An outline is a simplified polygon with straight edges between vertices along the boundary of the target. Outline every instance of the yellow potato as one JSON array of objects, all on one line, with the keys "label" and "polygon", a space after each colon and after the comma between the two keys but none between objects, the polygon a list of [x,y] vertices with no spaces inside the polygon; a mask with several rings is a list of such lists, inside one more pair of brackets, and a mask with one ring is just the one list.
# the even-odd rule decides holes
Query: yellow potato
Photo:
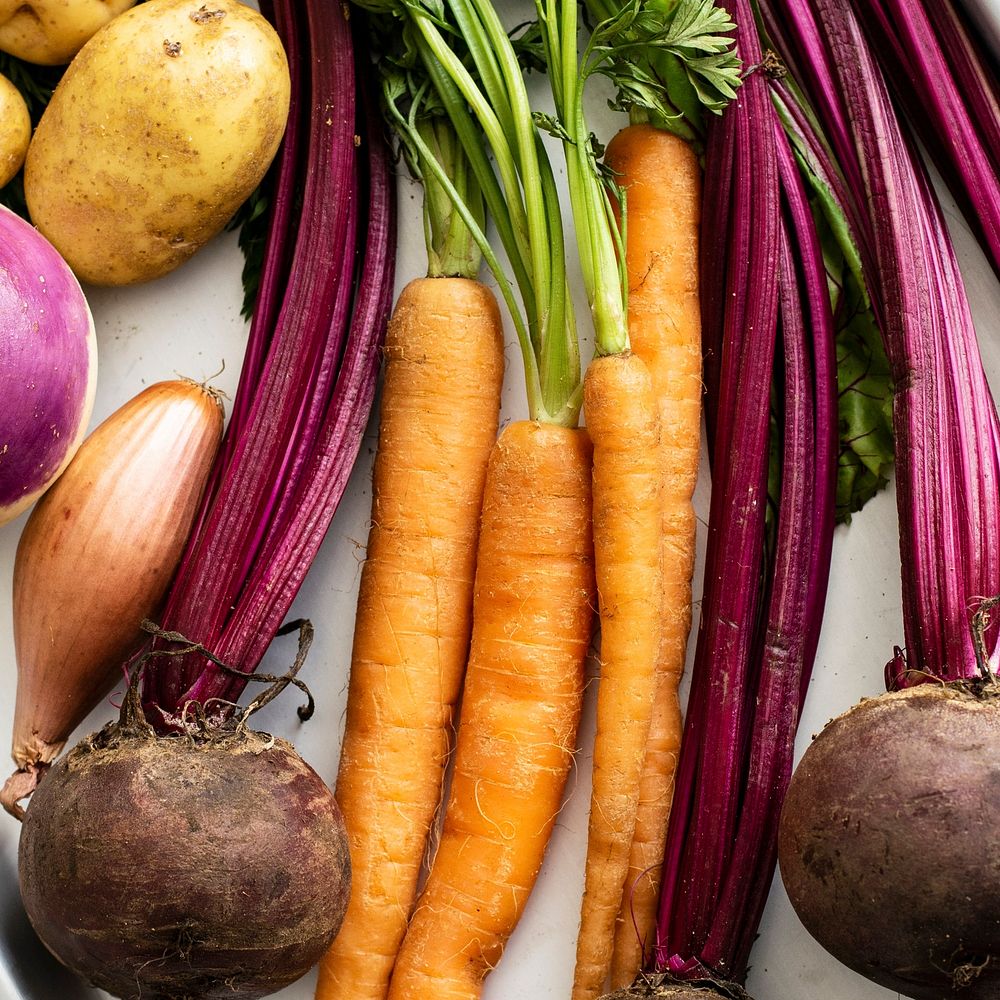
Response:
[{"label": "yellow potato", "polygon": [[287,120],[290,86],[286,57],[276,33],[260,14],[235,0],[149,0],[119,16],[87,43],[70,65],[36,129],[25,163],[25,192],[32,221],[57,248],[81,280],[110,286],[134,283],[162,276],[183,262],[220,230],[261,180],[278,147]]},{"label": "yellow potato", "polygon": [[24,161],[31,136],[31,123],[28,108],[19,90],[4,76],[0,74],[0,187],[4,186],[16,175]]},{"label": "yellow potato", "polygon": [[137,0],[0,0],[0,49],[21,59],[43,65],[67,64],[88,39],[109,21],[132,6]]}]

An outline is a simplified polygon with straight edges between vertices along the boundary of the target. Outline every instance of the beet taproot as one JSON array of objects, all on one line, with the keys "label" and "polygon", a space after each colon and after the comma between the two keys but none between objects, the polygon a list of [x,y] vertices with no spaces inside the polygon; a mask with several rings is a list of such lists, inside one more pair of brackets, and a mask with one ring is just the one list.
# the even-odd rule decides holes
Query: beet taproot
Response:
[{"label": "beet taproot", "polygon": [[739,985],[729,982],[704,979],[682,981],[667,973],[641,973],[634,984],[626,989],[605,995],[601,1000],[713,1000],[753,1000]]},{"label": "beet taproot", "polygon": [[154,735],[149,727],[115,723],[82,742],[53,765],[29,803],[20,838],[19,871],[22,896],[29,919],[45,945],[59,960],[96,986],[128,1000],[250,1000],[270,994],[298,978],[320,959],[339,929],[349,894],[350,864],[342,815],[328,787],[286,742],[239,726],[202,738]]},{"label": "beet taproot", "polygon": [[864,701],[828,724],[808,749],[793,776],[784,804],[779,833],[779,869],[790,900],[806,929],[841,962],[882,986],[918,1000],[998,1000],[1000,996],[1000,691],[995,684],[927,684]]}]

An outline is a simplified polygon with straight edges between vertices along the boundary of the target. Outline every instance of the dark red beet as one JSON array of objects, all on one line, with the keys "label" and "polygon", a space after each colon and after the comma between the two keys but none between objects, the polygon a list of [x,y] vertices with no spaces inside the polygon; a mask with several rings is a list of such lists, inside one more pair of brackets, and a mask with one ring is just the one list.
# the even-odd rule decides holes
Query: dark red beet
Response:
[{"label": "dark red beet", "polygon": [[998,1000],[1000,996],[1000,703],[996,687],[977,693],[959,687],[928,684],[863,702],[828,725],[807,750],[793,777],[784,805],[779,836],[780,873],[793,906],[809,932],[840,961],[883,986],[919,1000]]},{"label": "dark red beet", "polygon": [[249,1000],[271,994],[304,974],[322,956],[339,928],[349,895],[350,869],[343,819],[329,789],[288,743],[242,729],[212,738],[156,737],[114,724],[79,745],[53,766],[30,801],[20,838],[19,869],[22,895],[29,918],[41,939],[58,959],[95,985],[123,998],[149,1000]]},{"label": "dark red beet", "polygon": [[713,1000],[717,1000],[721,995],[715,989],[694,986],[678,985],[655,987],[652,991],[644,988],[632,988],[605,996],[602,1000],[642,1000],[647,997],[651,1000]]},{"label": "dark red beet", "polygon": [[668,975],[662,974],[640,974],[639,978],[630,988],[606,995],[600,1000],[721,1000],[752,1000],[738,984],[701,980],[686,982],[679,981]]}]

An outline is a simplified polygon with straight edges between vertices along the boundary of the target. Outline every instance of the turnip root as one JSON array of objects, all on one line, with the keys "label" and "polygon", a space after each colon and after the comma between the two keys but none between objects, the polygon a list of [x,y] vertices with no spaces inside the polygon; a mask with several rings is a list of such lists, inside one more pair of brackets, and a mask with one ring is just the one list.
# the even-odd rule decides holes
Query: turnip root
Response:
[{"label": "turnip root", "polygon": [[924,685],[862,702],[829,724],[807,750],[792,780],[782,814],[779,841],[780,873],[794,909],[810,933],[840,961],[881,985],[919,1000],[997,1000],[1000,996],[1000,689],[994,682]]},{"label": "turnip root", "polygon": [[3,406],[0,410],[0,525],[7,523],[29,507],[58,477],[72,459],[84,436],[94,401],[97,372],[97,348],[95,328],[89,305],[76,278],[52,245],[26,221],[0,205],[0,371],[3,377]]},{"label": "turnip root", "polygon": [[53,765],[31,800],[22,829],[19,854],[20,884],[26,911],[40,938],[59,960],[97,986],[127,1000],[252,1000],[276,991],[301,976],[321,957],[338,930],[349,895],[350,866],[342,817],[330,791],[288,743],[235,724],[214,733],[203,726],[197,736],[157,737],[135,711],[85,740]]}]

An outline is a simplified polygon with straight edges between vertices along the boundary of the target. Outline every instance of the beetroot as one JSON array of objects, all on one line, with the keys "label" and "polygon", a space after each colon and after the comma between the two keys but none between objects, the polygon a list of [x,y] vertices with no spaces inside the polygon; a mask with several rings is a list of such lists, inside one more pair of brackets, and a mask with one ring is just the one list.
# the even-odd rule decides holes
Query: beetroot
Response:
[{"label": "beetroot", "polygon": [[640,974],[639,979],[628,989],[615,992],[605,996],[601,1000],[714,1000],[752,1000],[741,987],[732,983],[706,979],[686,981],[680,981],[667,973]]},{"label": "beetroot", "polygon": [[780,873],[793,906],[806,928],[840,961],[881,985],[919,1000],[995,1000],[1000,997],[1000,906],[1000,688],[995,683],[947,685],[926,684],[863,702],[829,724],[808,749],[792,779],[782,814],[779,842]]},{"label": "beetroot", "polygon": [[249,1000],[269,994],[303,975],[323,954],[339,928],[349,895],[350,867],[343,819],[330,791],[288,743],[235,724],[220,732],[202,728],[197,736],[157,737],[144,722],[124,718],[85,740],[54,765],[30,801],[20,839],[19,870],[23,903],[37,934],[58,959],[97,986],[123,998]]}]

